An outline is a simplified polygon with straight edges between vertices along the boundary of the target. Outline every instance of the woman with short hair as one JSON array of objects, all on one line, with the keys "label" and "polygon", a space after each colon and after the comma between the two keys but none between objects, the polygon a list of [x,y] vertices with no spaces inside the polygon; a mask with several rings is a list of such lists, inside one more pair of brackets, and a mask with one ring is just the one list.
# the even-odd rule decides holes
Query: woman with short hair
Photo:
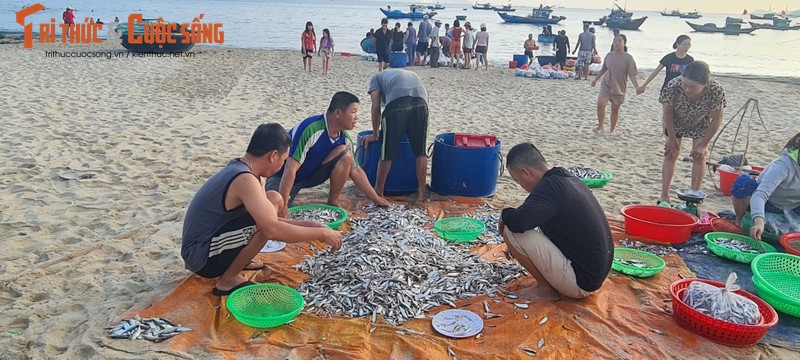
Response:
[{"label": "woman with short hair", "polygon": [[680,154],[681,142],[683,138],[691,138],[693,142],[690,154],[692,161],[691,190],[699,190],[705,173],[708,154],[708,145],[719,128],[723,118],[726,102],[724,89],[718,82],[711,78],[711,73],[707,63],[700,61],[696,61],[686,66],[681,76],[671,80],[663,90],[659,100],[663,106],[663,120],[666,138],[664,156],[662,167],[662,190],[658,203],[665,202],[669,203],[670,195],[670,190],[676,162]]}]

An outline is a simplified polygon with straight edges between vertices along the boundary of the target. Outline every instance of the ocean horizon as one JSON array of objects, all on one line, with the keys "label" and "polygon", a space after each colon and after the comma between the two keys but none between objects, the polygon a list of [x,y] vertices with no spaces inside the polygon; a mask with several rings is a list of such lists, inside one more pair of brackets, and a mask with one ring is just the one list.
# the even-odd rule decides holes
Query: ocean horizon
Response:
[{"label": "ocean horizon", "polygon": [[[223,47],[252,48],[287,50],[299,49],[300,35],[307,21],[312,21],[319,39],[324,28],[330,29],[337,51],[361,54],[360,43],[367,31],[380,28],[380,21],[384,16],[378,8],[390,5],[394,9],[407,11],[409,3],[395,2],[324,0],[286,1],[232,0],[210,0],[202,2],[179,0],[168,3],[151,0],[140,1],[135,3],[90,0],[72,4],[76,9],[77,21],[81,22],[87,17],[110,22],[116,15],[124,23],[130,13],[141,13],[146,17],[161,17],[171,21],[188,22],[203,13],[203,22],[222,23],[225,36]],[[641,69],[654,69],[662,57],[672,51],[672,43],[678,35],[685,34],[693,38],[690,53],[695,59],[707,62],[714,73],[747,76],[778,77],[800,77],[800,31],[782,31],[759,29],[749,35],[725,35],[693,32],[684,19],[661,16],[658,11],[642,11],[628,10],[634,12],[634,18],[648,17],[638,31],[621,31],[628,37],[628,49]],[[433,17],[451,24],[457,15],[465,15],[475,29],[484,22],[490,35],[488,57],[492,66],[506,66],[515,54],[523,54],[522,44],[530,33],[536,35],[542,32],[542,26],[504,23],[495,11],[473,10],[470,4],[444,4],[446,8]],[[553,31],[566,30],[573,47],[585,20],[595,20],[607,14],[609,10],[556,8],[552,15],[566,16],[566,20],[553,27]],[[25,1],[0,0],[0,31],[19,33],[22,29],[15,21],[14,13],[30,3]],[[35,24],[48,23],[54,17],[60,24],[61,14],[68,3],[60,2],[40,2],[48,8],[25,20]],[[604,26],[596,26],[598,52],[603,55],[609,51],[612,38],[612,31]],[[703,18],[689,21],[702,24],[708,23],[723,24],[726,17],[742,15],[703,13]],[[516,7],[515,15],[523,16],[531,12],[532,7]],[[390,27],[398,21],[404,30],[409,19],[390,19]],[[548,46],[542,46],[541,54],[552,54]],[[417,29],[420,21],[413,21]]]}]

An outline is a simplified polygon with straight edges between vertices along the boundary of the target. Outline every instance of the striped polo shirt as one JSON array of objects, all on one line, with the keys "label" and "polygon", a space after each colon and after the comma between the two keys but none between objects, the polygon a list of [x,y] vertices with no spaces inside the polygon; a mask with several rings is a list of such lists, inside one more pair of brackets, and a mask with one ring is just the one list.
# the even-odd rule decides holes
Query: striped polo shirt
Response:
[{"label": "striped polo shirt", "polygon": [[[299,162],[301,165],[296,174],[295,182],[301,182],[306,180],[321,166],[323,161],[334,148],[341,145],[346,145],[349,151],[353,152],[353,142],[349,135],[346,131],[341,131],[338,138],[333,138],[329,135],[326,116],[324,114],[310,117],[299,122],[289,131],[292,141],[289,154],[291,158]],[[285,166],[275,175],[282,176]]]}]

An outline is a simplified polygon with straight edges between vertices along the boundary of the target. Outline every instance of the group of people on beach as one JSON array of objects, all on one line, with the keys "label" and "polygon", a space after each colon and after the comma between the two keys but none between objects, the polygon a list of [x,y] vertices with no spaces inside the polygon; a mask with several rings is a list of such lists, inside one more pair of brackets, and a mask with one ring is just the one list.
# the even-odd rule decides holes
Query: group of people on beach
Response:
[{"label": "group of people on beach", "polygon": [[319,46],[317,46],[317,39],[313,23],[308,21],[301,35],[301,52],[304,66],[304,70],[312,71],[312,60],[315,53],[322,58],[323,64],[323,74],[327,74],[329,70],[330,59],[334,56],[334,42],[331,36],[329,29],[325,28],[323,31],[322,37],[319,41]]},{"label": "group of people on beach", "polygon": [[[388,19],[382,19],[380,29],[367,32],[367,37],[373,39],[376,51],[379,71],[387,69],[391,61],[391,55],[405,51],[407,57],[406,66],[419,65],[423,66],[429,64],[434,68],[439,67],[440,63],[439,59],[442,55],[450,59],[448,64],[454,68],[470,69],[473,65],[471,60],[475,59],[475,68],[482,64],[488,69],[488,60],[487,56],[489,41],[489,34],[484,23],[480,25],[480,32],[473,28],[471,22],[467,21],[462,28],[459,20],[454,20],[452,28],[446,22],[443,27],[441,20],[435,20],[432,25],[428,16],[424,15],[418,29],[414,28],[414,22],[408,22],[405,32],[401,28],[401,23],[396,22],[393,29],[388,29]],[[463,58],[464,63],[462,68],[461,62]]]},{"label": "group of people on beach", "polygon": [[[384,186],[402,138],[407,137],[416,161],[417,203],[424,201],[427,168],[426,145],[429,122],[428,92],[417,73],[401,69],[389,69],[372,75],[367,91],[370,97],[372,134],[362,138],[364,146],[375,141],[382,141],[376,184],[372,186],[355,158],[354,143],[348,132],[356,127],[360,101],[356,95],[346,92],[335,93],[326,112],[300,121],[288,132],[278,124],[262,124],[255,131],[244,155],[231,160],[202,186],[190,204],[185,218],[181,253],[188,269],[205,278],[218,278],[212,293],[222,296],[252,283],[242,275],[241,271],[262,269],[265,265],[253,260],[268,239],[292,243],[319,240],[335,249],[342,247],[342,235],[318,222],[291,220],[288,211],[299,191],[330,181],[327,204],[340,206],[341,191],[349,178],[376,206],[387,207],[392,203],[384,197]],[[529,194],[523,205],[502,209],[498,228],[511,254],[537,281],[538,296],[588,297],[599,289],[609,272],[613,256],[611,232],[603,210],[589,188],[564,168],[549,166],[542,153],[531,143],[520,143],[508,151],[506,166],[513,180]],[[592,86],[602,79],[598,103],[599,132],[604,131],[602,119],[607,102],[612,104],[612,133],[615,129],[619,108],[624,101],[628,78],[641,94],[663,67],[668,72],[659,97],[663,107],[662,127],[665,135],[661,204],[669,201],[669,189],[683,136],[692,138],[692,189],[698,190],[706,164],[708,142],[718,129],[725,105],[725,95],[721,85],[712,79],[708,64],[693,60],[687,53],[692,40],[683,34],[672,44],[676,51],[664,57],[660,65],[640,87],[636,81],[636,63],[627,51],[627,38],[619,33]],[[750,234],[759,240],[768,222],[768,213],[783,213],[796,231],[800,231],[797,219],[800,213],[800,137],[799,132],[787,143],[779,157],[757,179],[745,174],[737,180],[734,203],[738,222],[749,209],[755,222]],[[576,49],[591,54],[596,52],[594,37],[579,37]],[[426,49],[430,44],[419,45],[420,36],[416,35],[415,49]],[[313,39],[313,25],[306,28]],[[403,36],[402,43],[407,45],[410,37]],[[315,50],[307,47],[304,34],[304,50]],[[392,37],[383,40],[392,46]]]}]

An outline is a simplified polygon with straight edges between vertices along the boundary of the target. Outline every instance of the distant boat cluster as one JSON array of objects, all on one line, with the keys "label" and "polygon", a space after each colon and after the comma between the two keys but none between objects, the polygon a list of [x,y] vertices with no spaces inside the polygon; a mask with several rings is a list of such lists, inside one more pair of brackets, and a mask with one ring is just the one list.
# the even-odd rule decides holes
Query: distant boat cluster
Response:
[{"label": "distant boat cluster", "polygon": [[[748,21],[749,27],[741,27],[746,22],[741,18],[727,17],[724,26],[719,26],[713,23],[698,24],[687,21],[685,22],[695,31],[709,33],[720,33],[730,35],[749,34],[758,29],[785,30],[796,30],[800,29],[800,25],[791,26],[791,20],[786,17],[785,12],[781,14],[767,13],[760,15],[750,14],[750,19],[755,20],[771,20],[772,24],[766,23],[759,23]],[[667,12],[666,9],[660,13],[663,16],[696,19],[702,17],[697,11],[683,13],[678,10],[674,10]],[[744,10],[743,15],[747,15],[747,10]]]}]

